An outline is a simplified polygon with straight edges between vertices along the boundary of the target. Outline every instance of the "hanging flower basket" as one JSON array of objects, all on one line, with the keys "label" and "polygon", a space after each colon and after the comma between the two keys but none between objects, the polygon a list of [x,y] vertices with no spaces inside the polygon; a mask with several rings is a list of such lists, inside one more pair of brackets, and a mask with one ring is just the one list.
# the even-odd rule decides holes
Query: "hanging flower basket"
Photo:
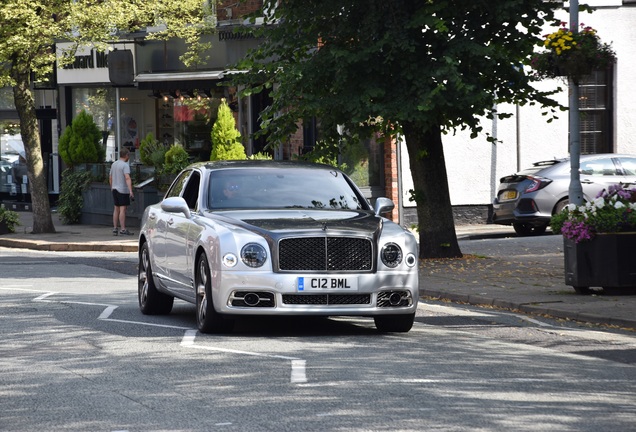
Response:
[{"label": "hanging flower basket", "polygon": [[582,77],[590,74],[596,69],[604,69],[615,62],[616,57],[611,45],[602,42],[595,29],[581,24],[580,32],[573,32],[566,27],[566,23],[561,23],[562,27],[553,33],[546,35],[543,45],[546,51],[534,55],[531,61],[531,66],[539,78],[547,78],[568,77],[578,84]]}]

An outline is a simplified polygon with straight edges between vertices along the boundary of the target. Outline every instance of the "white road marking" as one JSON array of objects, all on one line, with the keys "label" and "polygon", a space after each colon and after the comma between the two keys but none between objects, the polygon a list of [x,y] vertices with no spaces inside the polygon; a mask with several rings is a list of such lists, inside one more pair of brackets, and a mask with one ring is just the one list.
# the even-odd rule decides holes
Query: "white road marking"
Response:
[{"label": "white road marking", "polygon": [[47,302],[46,298],[47,298],[55,294],[54,292],[49,292],[33,299],[34,302]]},{"label": "white road marking", "polygon": [[[58,292],[45,292],[31,301],[37,302],[81,305],[94,306],[101,306],[105,308],[98,317],[97,320],[163,328],[182,330],[186,330],[181,342],[182,347],[235,354],[287,360],[291,361],[291,383],[307,383],[306,370],[306,361],[295,357],[268,354],[200,345],[195,343],[197,331],[188,327],[175,326],[109,318],[119,306],[107,304],[75,301],[59,300],[59,301],[47,299]],[[40,293],[44,292],[40,290],[14,288],[0,288],[0,290],[13,290]],[[220,425],[232,424],[230,423],[221,423]]]},{"label": "white road marking", "polygon": [[635,344],[634,336],[629,335],[625,335],[581,328],[568,328],[543,322],[525,315],[510,312],[489,310],[490,311],[473,311],[453,306],[448,306],[432,304],[426,304],[421,301],[418,305],[418,309],[425,310],[432,310],[449,315],[458,316],[488,317],[499,316],[509,316],[527,321],[538,326],[537,331],[550,332],[557,332],[560,334],[589,340],[608,341]]},{"label": "white road marking", "polygon": [[292,365],[291,382],[294,383],[307,383],[306,370],[306,360],[292,360],[291,365]]},{"label": "white road marking", "polygon": [[186,335],[183,339],[181,345],[183,346],[210,351],[223,352],[238,354],[261,357],[282,359],[287,360],[298,360],[297,358],[279,355],[266,354],[254,352],[224,348],[221,348],[212,346],[198,345],[194,343],[194,338],[188,337],[198,332],[195,330],[187,330]]},{"label": "white road marking", "polygon": [[291,383],[307,383],[306,370],[306,361],[295,357],[259,353],[218,347],[195,344],[195,341],[197,330],[187,330],[181,342],[181,346],[204,350],[218,352],[222,352],[236,354],[262,357],[287,360],[291,360]]},{"label": "white road marking", "polygon": [[118,306],[108,306],[100,315],[98,318],[99,319],[104,320],[108,319],[117,307]]}]

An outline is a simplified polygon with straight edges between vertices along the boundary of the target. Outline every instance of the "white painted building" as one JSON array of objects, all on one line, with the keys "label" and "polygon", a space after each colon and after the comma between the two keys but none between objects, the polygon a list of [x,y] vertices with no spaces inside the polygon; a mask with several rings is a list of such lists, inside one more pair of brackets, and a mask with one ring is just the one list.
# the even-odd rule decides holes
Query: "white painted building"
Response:
[{"label": "white painted building", "polygon": [[[444,148],[452,206],[474,206],[487,208],[492,202],[497,190],[499,178],[530,166],[535,162],[568,155],[568,112],[559,112],[559,119],[548,124],[539,107],[499,105],[497,111],[513,113],[513,117],[503,120],[484,120],[482,124],[485,131],[498,139],[497,145],[487,142],[485,134],[472,140],[467,132],[459,132],[443,136]],[[586,2],[597,9],[593,14],[581,12],[578,21],[596,29],[602,41],[611,44],[616,53],[617,60],[611,80],[611,144],[613,153],[636,154],[636,80],[633,75],[636,68],[636,0],[593,0]],[[409,199],[409,189],[413,188],[406,147],[402,144],[401,149],[402,191],[401,197],[405,212],[413,215],[415,206]],[[555,98],[564,106],[568,105],[567,83],[547,80],[539,84],[548,89],[561,85],[565,90]],[[565,10],[559,15],[564,22],[569,22],[569,14]],[[552,33],[557,28],[548,28],[545,33]]]}]

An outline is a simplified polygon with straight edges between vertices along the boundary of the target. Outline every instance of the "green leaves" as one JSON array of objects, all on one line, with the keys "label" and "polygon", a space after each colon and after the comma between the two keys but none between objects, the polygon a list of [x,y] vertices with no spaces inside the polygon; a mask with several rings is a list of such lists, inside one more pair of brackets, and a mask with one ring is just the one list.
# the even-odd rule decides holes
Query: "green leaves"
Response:
[{"label": "green leaves", "polygon": [[65,164],[71,167],[79,164],[100,162],[104,160],[105,155],[105,151],[100,143],[102,135],[95,123],[92,116],[82,110],[73,120],[72,124],[66,127],[59,141],[59,153]]},{"label": "green leaves", "polygon": [[210,160],[241,160],[246,159],[245,151],[240,139],[240,132],[236,129],[234,117],[231,110],[224,98],[218,108],[218,115],[211,132],[212,149],[211,151]]},{"label": "green leaves", "polygon": [[[468,126],[474,134],[480,130],[477,117],[488,113],[497,102],[522,102],[535,99],[548,106],[556,106],[547,94],[535,89],[520,67],[529,58],[538,40],[541,26],[552,19],[554,5],[540,0],[501,0],[492,2],[452,1],[425,2],[369,0],[355,0],[344,3],[338,0],[288,0],[276,7],[277,24],[261,29],[266,41],[241,65],[249,72],[235,77],[235,84],[245,85],[244,95],[261,92],[264,86],[273,86],[274,105],[264,118],[272,141],[284,140],[301,118],[319,117],[324,131],[343,123],[347,130],[385,130],[405,122],[415,122],[424,128],[439,123],[445,130]],[[372,127],[365,120],[371,117],[384,119]],[[274,1],[265,1],[265,7],[273,5]]]}]

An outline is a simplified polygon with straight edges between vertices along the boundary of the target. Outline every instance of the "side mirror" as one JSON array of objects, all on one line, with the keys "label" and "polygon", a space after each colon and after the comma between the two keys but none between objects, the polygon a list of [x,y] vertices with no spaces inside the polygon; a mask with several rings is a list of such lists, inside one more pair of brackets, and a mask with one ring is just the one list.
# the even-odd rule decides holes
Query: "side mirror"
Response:
[{"label": "side mirror", "polygon": [[187,203],[183,198],[179,197],[172,197],[164,199],[161,203],[161,207],[163,211],[171,213],[183,213],[189,220],[191,217],[190,210]]},{"label": "side mirror", "polygon": [[388,198],[384,197],[380,197],[375,200],[374,210],[376,215],[380,215],[384,213],[391,212],[395,207],[393,201]]}]

